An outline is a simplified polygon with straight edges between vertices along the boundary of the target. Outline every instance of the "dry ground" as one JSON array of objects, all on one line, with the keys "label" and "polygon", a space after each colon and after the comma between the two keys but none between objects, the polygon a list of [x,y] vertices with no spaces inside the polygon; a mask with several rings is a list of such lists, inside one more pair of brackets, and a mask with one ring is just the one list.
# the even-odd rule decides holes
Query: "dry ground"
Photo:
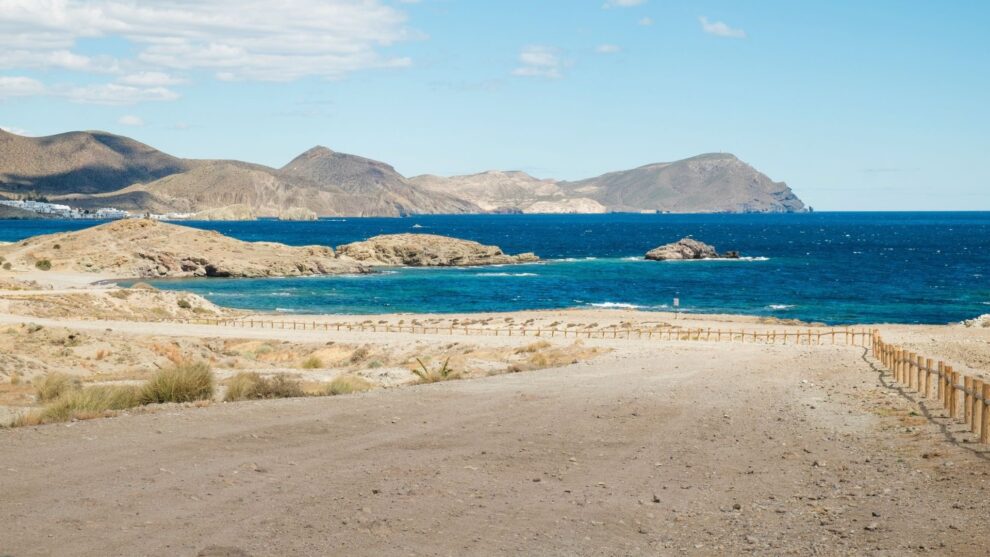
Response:
[{"label": "dry ground", "polygon": [[985,554],[988,472],[987,453],[956,426],[918,411],[918,405],[884,383],[858,349],[674,343],[618,343],[614,352],[595,360],[560,368],[329,398],[251,402],[0,432],[0,555],[596,555],[818,554],[825,555]]}]

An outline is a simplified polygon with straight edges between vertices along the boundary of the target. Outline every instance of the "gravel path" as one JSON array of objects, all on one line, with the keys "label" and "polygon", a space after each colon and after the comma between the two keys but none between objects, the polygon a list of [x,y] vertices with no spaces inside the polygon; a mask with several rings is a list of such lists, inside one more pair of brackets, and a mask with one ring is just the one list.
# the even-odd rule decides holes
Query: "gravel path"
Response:
[{"label": "gravel path", "polygon": [[860,350],[850,348],[671,343],[611,343],[617,350],[594,361],[563,368],[338,397],[227,404],[0,432],[0,555],[500,555],[710,555],[714,554],[825,555],[985,554],[988,464],[986,451],[942,418],[917,415],[919,406],[882,382]]}]

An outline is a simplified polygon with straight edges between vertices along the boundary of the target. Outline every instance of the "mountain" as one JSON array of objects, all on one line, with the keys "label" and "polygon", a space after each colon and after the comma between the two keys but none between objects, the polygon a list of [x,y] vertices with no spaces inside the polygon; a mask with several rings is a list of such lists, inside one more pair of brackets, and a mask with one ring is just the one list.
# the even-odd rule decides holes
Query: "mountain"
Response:
[{"label": "mountain", "polygon": [[559,183],[560,188],[574,197],[588,197],[600,202],[612,211],[729,212],[796,212],[805,210],[804,204],[784,182],[775,182],[733,155],[725,153],[712,153],[670,163],[652,164],[625,171],[613,172],[581,181]]},{"label": "mountain", "polygon": [[[28,138],[0,131],[0,197],[40,196],[81,209],[114,207],[134,212],[244,214],[273,217],[310,211],[320,216],[388,216],[501,212],[544,213],[662,212],[788,212],[804,210],[804,205],[784,182],[775,182],[729,153],[708,154],[670,163],[658,163],[572,182],[536,178],[520,171],[493,171],[454,177],[427,175],[407,178],[385,163],[320,147],[312,148],[279,169],[233,160],[195,160],[176,158],[132,139],[103,132],[73,132],[42,138]],[[238,211],[223,211],[234,206]]]},{"label": "mountain", "polygon": [[433,191],[448,193],[471,201],[486,212],[589,213],[606,212],[606,208],[594,200],[568,197],[555,180],[549,179],[538,179],[524,172],[516,171],[489,171],[483,173],[463,176],[443,177],[432,175],[423,175],[409,179],[412,183]]},{"label": "mountain", "polygon": [[387,164],[358,156],[335,152],[319,145],[298,156],[281,169],[282,174],[323,186],[333,186],[362,201],[364,211],[356,216],[425,214],[434,213],[476,213],[483,212],[479,206],[449,193],[430,190],[412,183]]},{"label": "mountain", "polygon": [[9,193],[46,195],[62,193],[98,193],[116,190],[138,182],[147,182],[172,174],[189,170],[194,163],[168,155],[132,139],[103,132],[72,132],[46,137],[34,138],[20,136],[0,130],[0,189]]}]

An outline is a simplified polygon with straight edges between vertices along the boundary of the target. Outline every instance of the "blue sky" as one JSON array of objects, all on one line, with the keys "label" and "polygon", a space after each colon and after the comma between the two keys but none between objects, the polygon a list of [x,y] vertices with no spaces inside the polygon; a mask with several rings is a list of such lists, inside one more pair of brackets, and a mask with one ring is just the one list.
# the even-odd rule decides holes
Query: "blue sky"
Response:
[{"label": "blue sky", "polygon": [[990,34],[986,31],[990,2],[853,1],[469,0],[284,0],[276,10],[266,1],[115,0],[0,0],[0,127],[40,136],[78,129],[99,129],[128,135],[181,157],[235,158],[279,167],[314,144],[386,161],[406,175],[471,173],[491,169],[521,169],[540,177],[571,179],[714,151],[730,151],[775,179],[788,182],[805,201],[820,210],[917,210],[990,209],[990,107]]}]

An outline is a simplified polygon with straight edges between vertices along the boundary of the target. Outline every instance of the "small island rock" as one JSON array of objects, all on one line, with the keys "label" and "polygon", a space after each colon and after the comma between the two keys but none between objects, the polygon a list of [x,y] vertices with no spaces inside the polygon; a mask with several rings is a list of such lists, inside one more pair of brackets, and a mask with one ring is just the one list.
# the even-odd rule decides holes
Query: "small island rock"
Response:
[{"label": "small island rock", "polygon": [[372,266],[470,266],[527,263],[539,261],[538,257],[532,253],[525,253],[517,255],[506,255],[499,247],[486,245],[471,241],[430,234],[395,234],[376,236],[364,241],[344,245],[337,247],[337,254]]},{"label": "small island rock", "polygon": [[740,254],[736,251],[731,251],[727,252],[723,255],[719,254],[714,247],[689,237],[687,237],[675,242],[661,246],[647,252],[645,256],[646,259],[659,261],[672,260],[722,259],[738,259]]}]

